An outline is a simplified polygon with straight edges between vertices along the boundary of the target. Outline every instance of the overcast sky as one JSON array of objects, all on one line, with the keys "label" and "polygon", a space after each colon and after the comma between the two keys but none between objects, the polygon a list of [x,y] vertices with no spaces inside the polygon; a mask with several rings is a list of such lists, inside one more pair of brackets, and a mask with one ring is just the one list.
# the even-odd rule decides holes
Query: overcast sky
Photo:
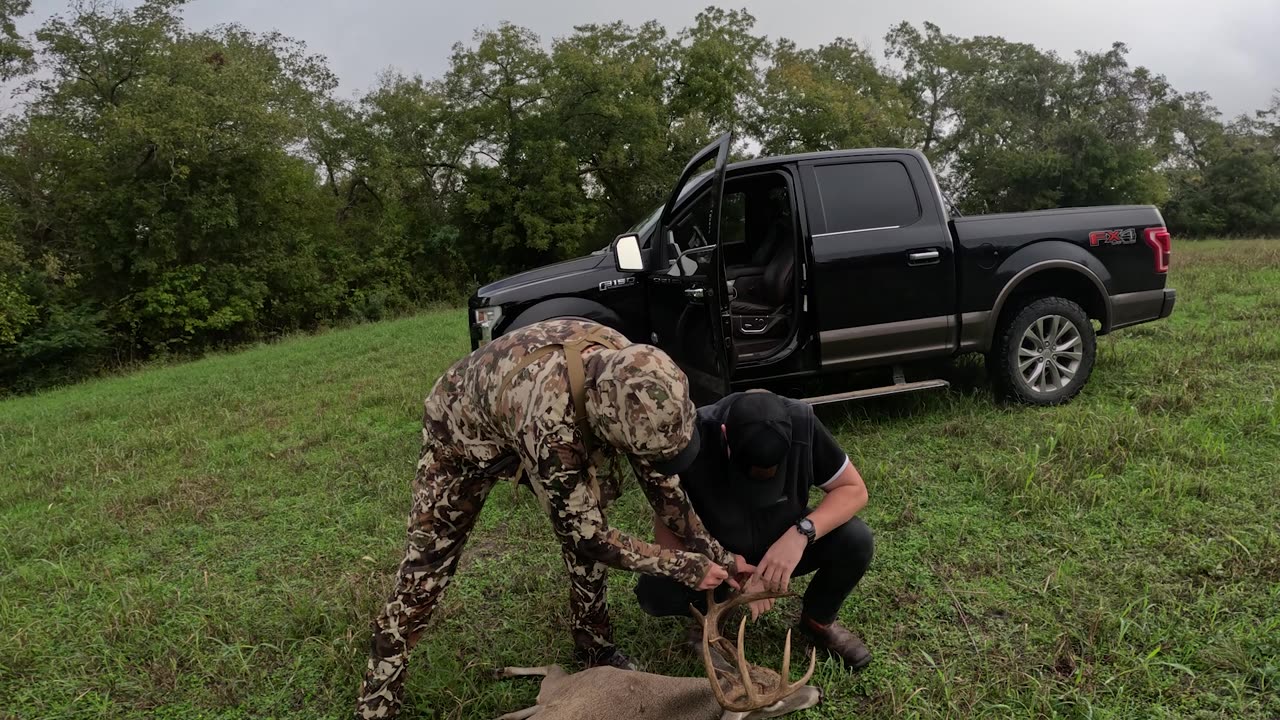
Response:
[{"label": "overcast sky", "polygon": [[[770,0],[718,3],[725,8],[747,8],[757,19],[757,31],[772,38],[787,37],[804,46],[815,46],[839,36],[851,38],[883,57],[883,36],[897,21],[933,21],[947,33],[959,35],[991,34],[1053,50],[1069,57],[1077,49],[1104,50],[1117,39],[1130,45],[1130,62],[1163,74],[1181,91],[1206,90],[1227,117],[1265,107],[1280,86],[1280,0]],[[674,31],[691,23],[698,9],[713,3],[670,0],[388,0],[194,0],[184,12],[190,26],[198,29],[225,22],[238,22],[256,31],[277,30],[306,42],[312,51],[327,56],[347,96],[369,86],[380,71],[390,68],[431,77],[443,73],[453,42],[470,40],[474,29],[508,20],[535,30],[545,42],[571,32],[575,24],[621,20],[634,24],[655,18]],[[66,0],[35,0],[27,28],[67,6]]]}]

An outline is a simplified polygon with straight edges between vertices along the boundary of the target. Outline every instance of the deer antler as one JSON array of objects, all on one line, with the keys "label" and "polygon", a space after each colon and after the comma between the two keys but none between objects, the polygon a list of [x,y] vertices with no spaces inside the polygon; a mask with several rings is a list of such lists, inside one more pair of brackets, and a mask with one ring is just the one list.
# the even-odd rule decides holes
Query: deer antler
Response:
[{"label": "deer antler", "polygon": [[[751,664],[745,658],[744,638],[746,622],[745,615],[740,622],[736,648],[719,633],[720,618],[727,610],[759,600],[782,597],[792,594],[784,592],[763,592],[748,594],[739,594],[723,603],[717,604],[714,599],[714,590],[707,590],[708,609],[705,616],[695,608],[690,609],[703,626],[702,639],[703,659],[716,700],[726,710],[733,712],[747,712],[767,707],[790,695],[805,685],[813,674],[816,662],[816,649],[812,649],[808,668],[803,677],[795,683],[789,683],[790,667],[791,631],[787,632],[781,673],[776,686],[762,695],[758,693],[750,673]],[[713,644],[724,658],[735,657],[745,700],[732,701],[727,698],[721,685],[713,661],[711,648]]]}]

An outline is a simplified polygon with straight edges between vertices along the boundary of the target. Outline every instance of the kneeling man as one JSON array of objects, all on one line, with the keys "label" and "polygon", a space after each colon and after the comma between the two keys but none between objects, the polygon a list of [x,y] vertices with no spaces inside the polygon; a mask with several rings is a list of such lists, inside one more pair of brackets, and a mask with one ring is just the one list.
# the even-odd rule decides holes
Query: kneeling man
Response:
[{"label": "kneeling man", "polygon": [[[867,504],[867,491],[859,473],[808,404],[759,390],[732,394],[697,412],[703,444],[693,464],[680,475],[680,482],[707,531],[729,551],[758,566],[744,591],[788,589],[791,578],[815,573],[804,595],[799,628],[815,645],[837,655],[852,670],[862,669],[872,657],[859,637],[838,623],[838,611],[870,565],[874,543],[870,529],[855,515]],[[644,575],[635,589],[641,607],[653,616],[689,615],[689,604],[705,607],[705,595],[665,578]],[[655,537],[664,548],[683,549],[686,542],[655,520]],[[826,493],[814,509],[809,507],[810,489],[816,486]],[[773,601],[763,601],[751,607],[753,619],[771,608]],[[697,627],[691,627],[690,641],[701,642]]]}]

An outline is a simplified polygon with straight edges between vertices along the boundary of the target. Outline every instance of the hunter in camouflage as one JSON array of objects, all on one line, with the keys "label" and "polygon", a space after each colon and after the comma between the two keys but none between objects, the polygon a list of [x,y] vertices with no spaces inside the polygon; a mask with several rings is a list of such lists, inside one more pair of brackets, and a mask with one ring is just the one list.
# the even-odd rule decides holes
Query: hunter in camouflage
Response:
[{"label": "hunter in camouflage", "polygon": [[[671,470],[696,454],[696,410],[690,399],[687,378],[665,353],[649,345],[633,344],[613,329],[581,320],[552,320],[516,330],[491,342],[449,368],[425,400],[422,450],[414,481],[406,551],[391,596],[373,623],[370,656],[356,711],[356,718],[392,718],[400,712],[407,660],[455,570],[463,545],[493,485],[521,471],[550,518],[569,572],[572,633],[578,657],[587,664],[631,665],[613,645],[605,597],[608,566],[673,579],[693,589],[712,587],[747,567],[708,535]],[[640,485],[657,514],[678,537],[691,538],[690,552],[664,549],[609,528],[603,512],[620,491],[615,459],[626,454]]]}]

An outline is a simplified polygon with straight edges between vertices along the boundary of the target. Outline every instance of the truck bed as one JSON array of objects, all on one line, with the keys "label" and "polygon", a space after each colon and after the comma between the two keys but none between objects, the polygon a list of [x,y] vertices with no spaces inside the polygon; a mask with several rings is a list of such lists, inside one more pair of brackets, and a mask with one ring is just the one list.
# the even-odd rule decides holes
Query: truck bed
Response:
[{"label": "truck bed", "polygon": [[1087,242],[1088,232],[1112,228],[1141,227],[1162,224],[1158,208],[1148,205],[1119,205],[1111,206],[1068,208],[957,217],[953,221],[957,241],[963,249],[1000,241],[1004,244],[1022,238],[1028,240],[1054,238]]}]

